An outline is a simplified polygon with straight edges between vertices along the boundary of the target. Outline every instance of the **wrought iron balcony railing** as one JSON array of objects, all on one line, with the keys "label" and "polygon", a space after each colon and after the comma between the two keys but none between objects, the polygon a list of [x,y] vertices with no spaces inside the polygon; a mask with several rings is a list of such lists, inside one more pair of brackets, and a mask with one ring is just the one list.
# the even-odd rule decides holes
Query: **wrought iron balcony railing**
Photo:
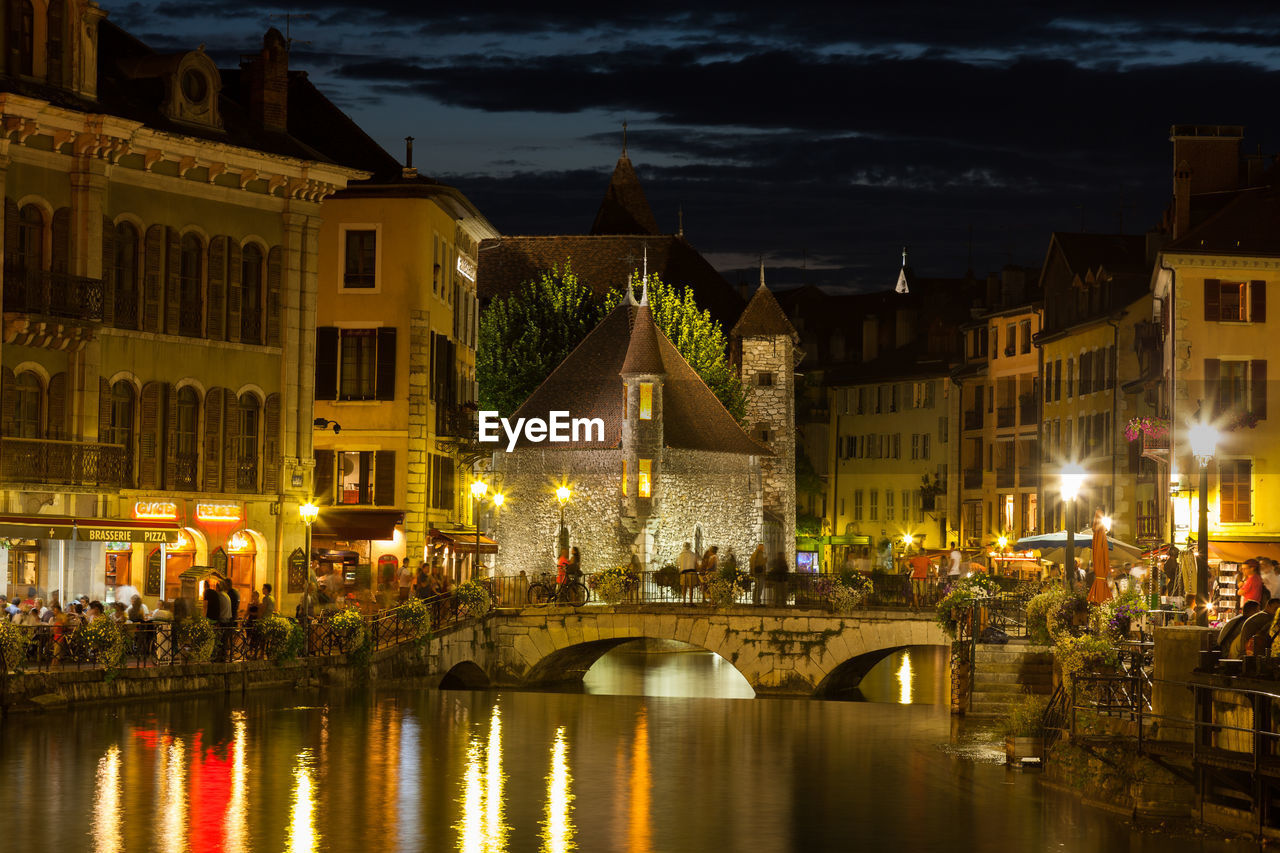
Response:
[{"label": "wrought iron balcony railing", "polygon": [[965,430],[981,429],[983,425],[983,414],[982,410],[974,410],[972,411],[967,411],[963,413],[963,425]]},{"label": "wrought iron balcony railing", "polygon": [[0,437],[0,480],[16,483],[37,483],[86,486],[132,487],[132,464],[131,455],[127,446],[70,441]]},{"label": "wrought iron balcony railing", "polygon": [[103,313],[103,286],[101,280],[39,270],[30,270],[14,265],[5,265],[3,307],[6,312],[27,313],[87,321],[101,321]]}]

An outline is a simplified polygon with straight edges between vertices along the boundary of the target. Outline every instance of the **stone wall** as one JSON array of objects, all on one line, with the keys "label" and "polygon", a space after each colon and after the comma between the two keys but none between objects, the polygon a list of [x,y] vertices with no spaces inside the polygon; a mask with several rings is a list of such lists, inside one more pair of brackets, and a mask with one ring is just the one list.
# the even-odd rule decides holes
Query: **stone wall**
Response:
[{"label": "stone wall", "polygon": [[675,559],[685,541],[693,541],[695,525],[702,524],[704,546],[720,545],[722,554],[732,545],[743,563],[762,535],[760,476],[756,458],[737,454],[664,449],[657,470],[649,519],[625,518],[621,489],[623,450],[559,450],[526,447],[509,453],[494,453],[494,472],[508,498],[498,519],[499,567],[503,575],[553,570],[560,508],[553,491],[558,484],[565,481],[574,493],[564,512],[572,546],[580,547],[584,572],[630,564],[633,553],[646,552],[645,569],[655,569]]},{"label": "stone wall", "polygon": [[[783,541],[789,565],[794,566],[796,502],[795,483],[795,454],[796,450],[794,366],[795,350],[789,337],[779,335],[771,337],[749,337],[742,340],[741,376],[747,391],[747,426],[753,437],[758,437],[758,429],[768,429],[770,434],[769,446],[774,455],[763,457],[761,462],[764,484],[764,508],[778,515],[783,521]],[[757,375],[761,372],[773,373],[773,385],[758,385]]]}]

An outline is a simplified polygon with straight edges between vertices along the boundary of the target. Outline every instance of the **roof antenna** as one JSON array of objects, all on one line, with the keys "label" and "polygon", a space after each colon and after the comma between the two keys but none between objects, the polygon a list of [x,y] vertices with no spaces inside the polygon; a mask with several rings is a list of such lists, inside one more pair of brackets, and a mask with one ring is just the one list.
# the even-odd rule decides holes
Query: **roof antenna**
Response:
[{"label": "roof antenna", "polygon": [[622,138],[622,157],[627,157],[627,122],[625,119],[622,123],[622,129],[623,133]]},{"label": "roof antenna", "polygon": [[759,281],[760,287],[766,287],[765,276],[765,269],[763,261],[763,255],[760,255],[759,262]]},{"label": "roof antenna", "polygon": [[684,238],[683,208],[682,203],[678,208],[678,222],[677,237]]}]

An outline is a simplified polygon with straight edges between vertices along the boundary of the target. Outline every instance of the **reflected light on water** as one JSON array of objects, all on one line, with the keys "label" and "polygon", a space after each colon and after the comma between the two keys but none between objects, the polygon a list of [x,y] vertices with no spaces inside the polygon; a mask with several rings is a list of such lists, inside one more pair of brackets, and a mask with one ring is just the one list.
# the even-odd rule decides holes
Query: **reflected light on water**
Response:
[{"label": "reflected light on water", "polygon": [[120,749],[113,743],[99,761],[96,777],[96,801],[94,811],[94,836],[97,842],[96,849],[102,853],[119,853],[123,850],[122,839],[122,820],[120,812]]},{"label": "reflected light on water", "polygon": [[311,749],[304,749],[298,755],[294,773],[294,784],[287,850],[291,853],[311,853],[318,849],[319,837],[315,829],[314,814],[314,796],[311,764],[312,760]]},{"label": "reflected light on water", "polygon": [[483,749],[478,738],[472,737],[468,744],[461,817],[457,827],[460,834],[459,849],[467,853],[499,853],[506,850],[507,826],[504,820],[503,788],[504,784],[501,754],[501,722],[499,709],[496,704],[492,709],[487,747]]},{"label": "reflected light on water", "polygon": [[246,737],[246,724],[244,711],[237,711],[232,713],[233,729],[231,784],[230,799],[227,808],[224,837],[226,845],[226,853],[245,853],[248,849],[246,842],[249,830],[247,817],[247,764],[245,755]]},{"label": "reflected light on water", "polygon": [[411,716],[405,716],[400,726],[397,807],[397,812],[400,822],[398,835],[399,849],[405,853],[417,853],[424,848],[421,826],[419,797],[420,792],[421,754],[418,720]]},{"label": "reflected light on water", "polygon": [[541,834],[544,853],[567,853],[576,849],[574,841],[574,827],[570,818],[570,810],[573,797],[571,790],[572,779],[567,762],[567,744],[565,738],[565,729],[562,725],[557,730],[555,740],[551,749],[551,765],[547,780],[548,791],[547,796],[546,817]]},{"label": "reflected light on water", "polygon": [[629,785],[630,802],[627,850],[631,853],[651,853],[650,818],[650,802],[651,774],[649,756],[647,709],[642,706],[637,716],[636,730],[632,748],[632,761]]},{"label": "reflected light on water", "polygon": [[911,663],[911,656],[909,651],[904,653],[901,665],[897,673],[897,677],[899,684],[899,704],[912,704],[913,671]]},{"label": "reflected light on water", "polygon": [[503,797],[502,742],[501,716],[499,706],[495,704],[491,713],[489,737],[485,766],[485,818],[486,850],[504,850],[507,832],[507,828],[503,820],[505,805]]},{"label": "reflected light on water", "polygon": [[167,739],[164,748],[165,771],[161,783],[160,801],[162,831],[160,836],[164,853],[180,853],[186,850],[187,827],[186,822],[187,811],[186,796],[186,764],[185,751],[181,739]]}]

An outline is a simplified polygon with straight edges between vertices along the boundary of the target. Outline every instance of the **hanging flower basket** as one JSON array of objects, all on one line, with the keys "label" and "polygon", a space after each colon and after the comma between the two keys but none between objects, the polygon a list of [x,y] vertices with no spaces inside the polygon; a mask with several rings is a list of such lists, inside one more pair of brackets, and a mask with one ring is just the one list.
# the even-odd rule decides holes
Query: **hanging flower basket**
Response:
[{"label": "hanging flower basket", "polygon": [[1168,419],[1152,417],[1138,417],[1130,419],[1125,428],[1125,438],[1131,442],[1144,435],[1154,440],[1167,440],[1169,436],[1170,424]]}]

